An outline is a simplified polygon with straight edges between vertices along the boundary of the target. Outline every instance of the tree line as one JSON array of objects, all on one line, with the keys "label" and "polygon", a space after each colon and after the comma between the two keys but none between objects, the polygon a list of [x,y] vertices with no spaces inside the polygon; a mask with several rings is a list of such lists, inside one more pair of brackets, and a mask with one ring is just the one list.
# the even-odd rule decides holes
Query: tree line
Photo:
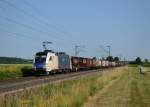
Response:
[{"label": "tree line", "polygon": [[146,64],[150,63],[148,59],[146,57],[143,61],[140,57],[137,57],[134,61],[130,61],[130,64],[136,64],[141,65],[142,64]]},{"label": "tree line", "polygon": [[29,64],[33,62],[33,60],[29,59],[18,58],[14,57],[0,57],[0,64]]}]

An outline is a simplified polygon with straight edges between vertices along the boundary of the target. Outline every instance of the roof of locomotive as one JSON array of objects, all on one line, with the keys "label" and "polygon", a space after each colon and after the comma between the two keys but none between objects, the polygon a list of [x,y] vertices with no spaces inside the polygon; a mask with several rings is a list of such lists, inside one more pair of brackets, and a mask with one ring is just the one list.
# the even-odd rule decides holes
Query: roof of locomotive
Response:
[{"label": "roof of locomotive", "polygon": [[45,50],[42,52],[37,52],[36,55],[47,55],[49,51],[51,53],[56,53],[52,50]]}]

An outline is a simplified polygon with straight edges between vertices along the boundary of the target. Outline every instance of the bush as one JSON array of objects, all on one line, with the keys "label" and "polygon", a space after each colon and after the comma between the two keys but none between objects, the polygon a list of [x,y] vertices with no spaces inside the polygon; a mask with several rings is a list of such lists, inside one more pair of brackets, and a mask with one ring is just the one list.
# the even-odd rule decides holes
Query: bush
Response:
[{"label": "bush", "polygon": [[26,66],[21,69],[22,73],[22,76],[26,77],[27,76],[32,76],[33,74],[32,68],[28,66]]}]

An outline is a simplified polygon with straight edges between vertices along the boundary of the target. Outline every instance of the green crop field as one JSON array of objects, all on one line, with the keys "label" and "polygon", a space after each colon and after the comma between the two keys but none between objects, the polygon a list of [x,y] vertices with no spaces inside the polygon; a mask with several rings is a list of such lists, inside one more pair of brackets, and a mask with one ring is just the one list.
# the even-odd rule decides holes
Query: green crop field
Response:
[{"label": "green crop field", "polygon": [[19,78],[23,76],[30,75],[32,71],[32,64],[0,64],[0,80],[4,80],[9,79]]}]

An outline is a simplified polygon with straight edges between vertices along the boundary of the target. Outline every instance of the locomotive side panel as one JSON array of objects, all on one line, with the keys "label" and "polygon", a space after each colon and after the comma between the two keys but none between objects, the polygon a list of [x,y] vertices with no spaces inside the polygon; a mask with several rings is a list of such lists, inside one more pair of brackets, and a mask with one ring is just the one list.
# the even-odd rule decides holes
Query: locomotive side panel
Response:
[{"label": "locomotive side panel", "polygon": [[58,70],[59,69],[58,62],[58,56],[57,56],[53,53],[48,53],[46,63],[46,71],[51,71]]}]

